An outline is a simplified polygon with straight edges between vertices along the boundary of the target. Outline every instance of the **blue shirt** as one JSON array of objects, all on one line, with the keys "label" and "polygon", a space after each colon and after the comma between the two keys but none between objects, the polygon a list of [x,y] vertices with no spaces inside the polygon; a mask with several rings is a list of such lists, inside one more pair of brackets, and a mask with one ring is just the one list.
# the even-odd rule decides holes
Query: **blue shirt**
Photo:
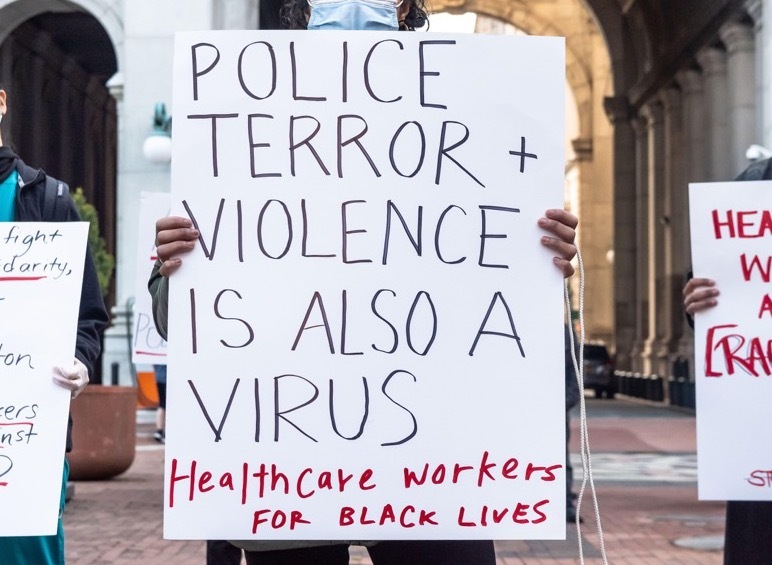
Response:
[{"label": "blue shirt", "polygon": [[12,171],[8,178],[1,183],[0,184],[0,221],[12,221],[14,216],[14,205],[18,175],[17,171]]}]

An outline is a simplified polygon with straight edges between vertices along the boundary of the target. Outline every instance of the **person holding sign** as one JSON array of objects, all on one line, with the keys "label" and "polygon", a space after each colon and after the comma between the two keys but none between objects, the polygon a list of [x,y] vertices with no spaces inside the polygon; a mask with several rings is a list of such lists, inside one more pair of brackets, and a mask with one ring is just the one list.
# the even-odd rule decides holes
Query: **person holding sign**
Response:
[{"label": "person holding sign", "polygon": [[[4,145],[0,128],[0,222],[81,221],[76,208],[66,191],[59,191],[50,212],[46,205],[45,195],[51,184],[54,188],[65,186],[58,181],[54,181],[41,170],[27,166],[10,148]],[[76,397],[87,384],[101,349],[100,332],[106,327],[108,320],[92,256],[87,251],[81,293],[76,343],[72,365],[52,368],[52,377],[55,383],[71,392],[72,399]],[[50,536],[0,537],[0,561],[5,565],[53,565],[64,564],[64,535],[62,518],[69,467],[65,458],[63,466],[62,484],[57,534]],[[7,111],[7,93],[0,84],[0,124]],[[70,451],[72,446],[72,421],[67,422],[66,451]]]},{"label": "person holding sign", "polygon": [[[463,541],[419,541],[402,540],[379,542],[367,549],[375,565],[414,563],[445,565],[482,565],[495,563],[495,553],[492,541],[467,540]],[[189,218],[170,216],[158,220],[156,224],[156,239],[158,259],[152,271],[148,285],[153,301],[153,314],[158,332],[163,338],[168,339],[168,278],[182,265],[182,256],[195,248],[199,235]],[[296,542],[296,548],[264,551],[278,542],[244,542],[244,548],[261,547],[259,551],[244,550],[248,564],[263,565],[274,563],[283,565],[293,563],[343,564],[348,563],[348,545],[344,543],[306,547],[310,544],[325,542]],[[556,254],[552,260],[565,278],[570,277],[574,271],[571,261],[576,254],[575,229],[578,223],[577,217],[565,210],[549,209],[538,222],[539,226],[549,233],[541,237],[541,243]],[[294,547],[292,542],[281,542],[283,547]],[[567,503],[572,505],[570,495]],[[570,482],[566,488],[570,492]]]},{"label": "person holding sign", "polygon": [[[764,534],[772,522],[772,501],[738,501],[728,500],[726,507],[726,513],[724,543],[724,565],[740,565],[768,563],[772,554],[772,538]],[[690,273],[689,279],[683,289],[683,303],[689,324],[693,326],[693,316],[717,306],[720,293],[714,280],[703,277],[692,277]],[[766,159],[752,164],[734,180],[738,181],[772,180],[772,160]]]},{"label": "person holding sign", "polygon": [[[397,540],[354,542],[319,539],[304,541],[301,534],[296,540],[282,541],[259,539],[231,542],[247,550],[247,563],[276,564],[310,563],[319,564],[344,564],[349,562],[349,543],[362,543],[368,547],[368,552],[375,565],[384,565],[410,563],[453,565],[491,565],[495,563],[494,545],[490,538],[493,534],[482,536],[490,539],[460,540],[451,539],[460,535],[448,535],[443,539]],[[399,3],[387,0],[354,0],[339,2],[288,0],[282,8],[282,20],[289,29],[330,30],[381,30],[385,31],[410,30],[423,26],[427,21],[426,11],[421,0],[405,0]],[[195,249],[206,240],[188,217],[173,216],[157,220],[156,229],[157,261],[152,271],[148,286],[153,299],[153,314],[158,332],[163,337],[168,336],[168,278],[177,271],[185,254]],[[553,262],[562,274],[567,277],[573,273],[571,262],[576,253],[574,242],[577,220],[574,215],[561,209],[549,209],[541,219],[535,220],[540,212],[551,204],[537,206],[527,223],[537,223],[544,232],[540,241],[554,255]],[[176,159],[175,172],[188,159],[198,159],[201,147],[192,137],[185,137],[191,143],[190,148],[176,149],[183,159]],[[508,190],[515,184],[510,177],[511,166],[504,171],[492,173],[501,190]],[[182,184],[180,175],[175,173],[173,180],[172,195],[177,186],[198,187],[198,178]],[[304,179],[295,176],[286,183],[293,189],[304,190]],[[558,165],[550,170],[557,171],[556,182],[550,184],[551,189],[559,188],[562,164],[562,153]],[[245,273],[241,280],[271,276],[256,269]],[[390,76],[403,76],[401,64],[390,59],[395,74]],[[520,137],[521,174],[525,155],[525,137]],[[175,446],[174,424],[179,420],[173,419],[171,428],[172,440],[167,447],[171,452]],[[360,484],[362,490],[373,488],[369,484],[366,471]],[[221,174],[220,169],[213,169],[216,161],[213,147],[212,178]],[[285,286],[290,280],[274,277],[279,284],[274,286]],[[171,535],[188,535],[186,530],[173,531],[167,528]],[[198,78],[207,73],[201,66],[194,73]],[[553,75],[558,79],[553,84],[558,87],[562,82],[561,72]],[[411,282],[421,281],[421,275],[410,276]],[[173,376],[170,385],[173,391],[178,384]],[[531,251],[539,246],[530,239],[532,245],[527,246]],[[463,211],[460,204],[454,204],[451,209]],[[344,225],[342,233],[355,233]],[[439,197],[432,193],[429,199],[439,201]],[[348,43],[343,60],[348,61]],[[559,282],[555,272],[551,272],[554,282]],[[403,178],[413,177],[395,170]],[[513,156],[517,152],[509,151],[502,155]],[[483,235],[478,240],[484,242],[490,237]],[[556,314],[561,303],[557,303],[553,309]],[[558,382],[558,391],[562,392],[562,383]],[[356,539],[373,539],[358,535]],[[555,463],[562,458],[559,451]],[[341,261],[348,261],[341,252]],[[383,514],[388,516],[386,508],[392,505],[386,505]],[[220,366],[221,358],[213,361]],[[378,174],[384,184],[389,183]],[[327,509],[331,505],[319,504]],[[242,226],[240,215],[237,224]],[[441,259],[442,264],[452,264]],[[475,232],[475,246],[478,239]],[[180,296],[172,296],[175,301]],[[557,420],[561,414],[555,413]],[[388,534],[390,538],[399,536]],[[343,180],[342,172],[338,175]],[[173,374],[177,367],[172,367]],[[189,213],[190,218],[196,217]]]}]

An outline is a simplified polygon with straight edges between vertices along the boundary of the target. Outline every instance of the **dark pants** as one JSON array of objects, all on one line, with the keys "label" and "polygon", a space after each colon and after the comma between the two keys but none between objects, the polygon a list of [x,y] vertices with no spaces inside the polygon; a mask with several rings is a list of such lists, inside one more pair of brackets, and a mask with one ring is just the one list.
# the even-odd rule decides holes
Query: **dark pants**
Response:
[{"label": "dark pants", "polygon": [[573,467],[570,460],[569,444],[570,442],[570,426],[569,413],[566,411],[566,465],[565,469],[566,473],[566,507],[569,512],[573,511],[575,507],[575,496],[573,492]]},{"label": "dark pants", "polygon": [[726,511],[724,565],[766,565],[772,562],[772,538],[769,534],[772,527],[772,502],[762,501],[728,501]]},{"label": "dark pants", "polygon": [[226,541],[222,540],[207,540],[206,545],[206,565],[241,565],[242,550]]},{"label": "dark pants", "polygon": [[[495,553],[493,541],[442,541],[383,541],[367,549],[374,565],[495,565]],[[349,561],[348,545],[336,545],[277,551],[255,552],[245,552],[248,565],[347,565]]]}]

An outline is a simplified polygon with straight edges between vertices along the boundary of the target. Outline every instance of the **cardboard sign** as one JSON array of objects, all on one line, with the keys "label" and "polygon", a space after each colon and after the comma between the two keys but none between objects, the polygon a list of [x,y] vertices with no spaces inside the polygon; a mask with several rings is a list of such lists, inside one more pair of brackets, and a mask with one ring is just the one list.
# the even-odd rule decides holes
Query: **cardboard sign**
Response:
[{"label": "cardboard sign", "polygon": [[56,533],[62,481],[70,392],[56,385],[52,379],[54,366],[73,364],[88,226],[87,222],[47,223],[0,223],[0,333],[0,476],[0,536],[52,535]]},{"label": "cardboard sign", "polygon": [[135,287],[135,298],[133,310],[132,361],[136,364],[146,363],[150,364],[165,365],[167,357],[167,342],[156,332],[152,311],[152,300],[147,288],[148,277],[156,260],[155,235],[155,221],[169,214],[170,198],[169,193],[142,192],[140,196],[140,204]]},{"label": "cardboard sign", "polygon": [[564,46],[561,38],[362,32],[244,32],[185,33],[176,36],[171,214],[192,217],[202,235],[171,281],[164,536],[174,539],[331,539],[563,538],[565,534],[565,435],[562,276],[541,244],[537,221],[549,207],[563,207]]},{"label": "cardboard sign", "polygon": [[767,430],[772,392],[772,257],[772,182],[733,182],[690,185],[690,211],[693,266],[695,276],[714,279],[719,290],[718,305],[695,316],[695,365],[699,498],[703,500],[772,500],[772,457]]}]

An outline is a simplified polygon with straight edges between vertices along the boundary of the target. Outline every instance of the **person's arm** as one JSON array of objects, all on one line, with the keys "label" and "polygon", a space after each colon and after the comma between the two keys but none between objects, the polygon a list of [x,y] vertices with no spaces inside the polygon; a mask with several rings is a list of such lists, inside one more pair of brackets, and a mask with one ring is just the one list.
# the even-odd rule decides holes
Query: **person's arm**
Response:
[{"label": "person's arm", "polygon": [[717,305],[719,292],[715,285],[715,281],[707,278],[692,278],[686,284],[683,291],[684,297],[684,307],[687,313],[692,316],[697,312],[702,311]]},{"label": "person's arm", "polygon": [[707,278],[698,277],[689,279],[684,287],[683,292],[684,297],[683,304],[689,325],[693,328],[693,317],[695,313],[711,308],[717,305],[719,292],[715,285],[715,281]]},{"label": "person's arm", "polygon": [[563,274],[564,278],[572,276],[575,270],[570,261],[577,255],[577,249],[575,243],[576,234],[575,230],[578,224],[578,218],[573,214],[563,209],[550,209],[545,212],[545,216],[538,220],[538,225],[550,234],[542,237],[540,243],[557,254],[553,257],[553,262]]},{"label": "person's arm", "polygon": [[[108,316],[104,303],[93,257],[89,246],[86,251],[78,318],[76,341],[73,364],[54,368],[53,379],[58,385],[71,391],[73,398],[77,396],[87,384],[94,373],[94,365],[99,357],[101,350],[101,333],[108,324]],[[74,203],[70,199],[67,221],[81,221]]]},{"label": "person's arm", "polygon": [[168,277],[178,269],[182,262],[181,255],[191,251],[194,247],[199,234],[198,230],[194,229],[191,220],[176,216],[170,216],[157,220],[156,225],[156,250],[158,258],[152,270],[148,283],[148,287],[152,300],[152,310],[156,329],[163,339],[168,340],[168,292],[169,284]]},{"label": "person's arm", "polygon": [[148,283],[148,289],[151,295],[152,301],[152,312],[156,330],[163,339],[168,341],[168,278],[160,274],[160,269],[162,265],[161,261],[157,260],[153,267]]}]

